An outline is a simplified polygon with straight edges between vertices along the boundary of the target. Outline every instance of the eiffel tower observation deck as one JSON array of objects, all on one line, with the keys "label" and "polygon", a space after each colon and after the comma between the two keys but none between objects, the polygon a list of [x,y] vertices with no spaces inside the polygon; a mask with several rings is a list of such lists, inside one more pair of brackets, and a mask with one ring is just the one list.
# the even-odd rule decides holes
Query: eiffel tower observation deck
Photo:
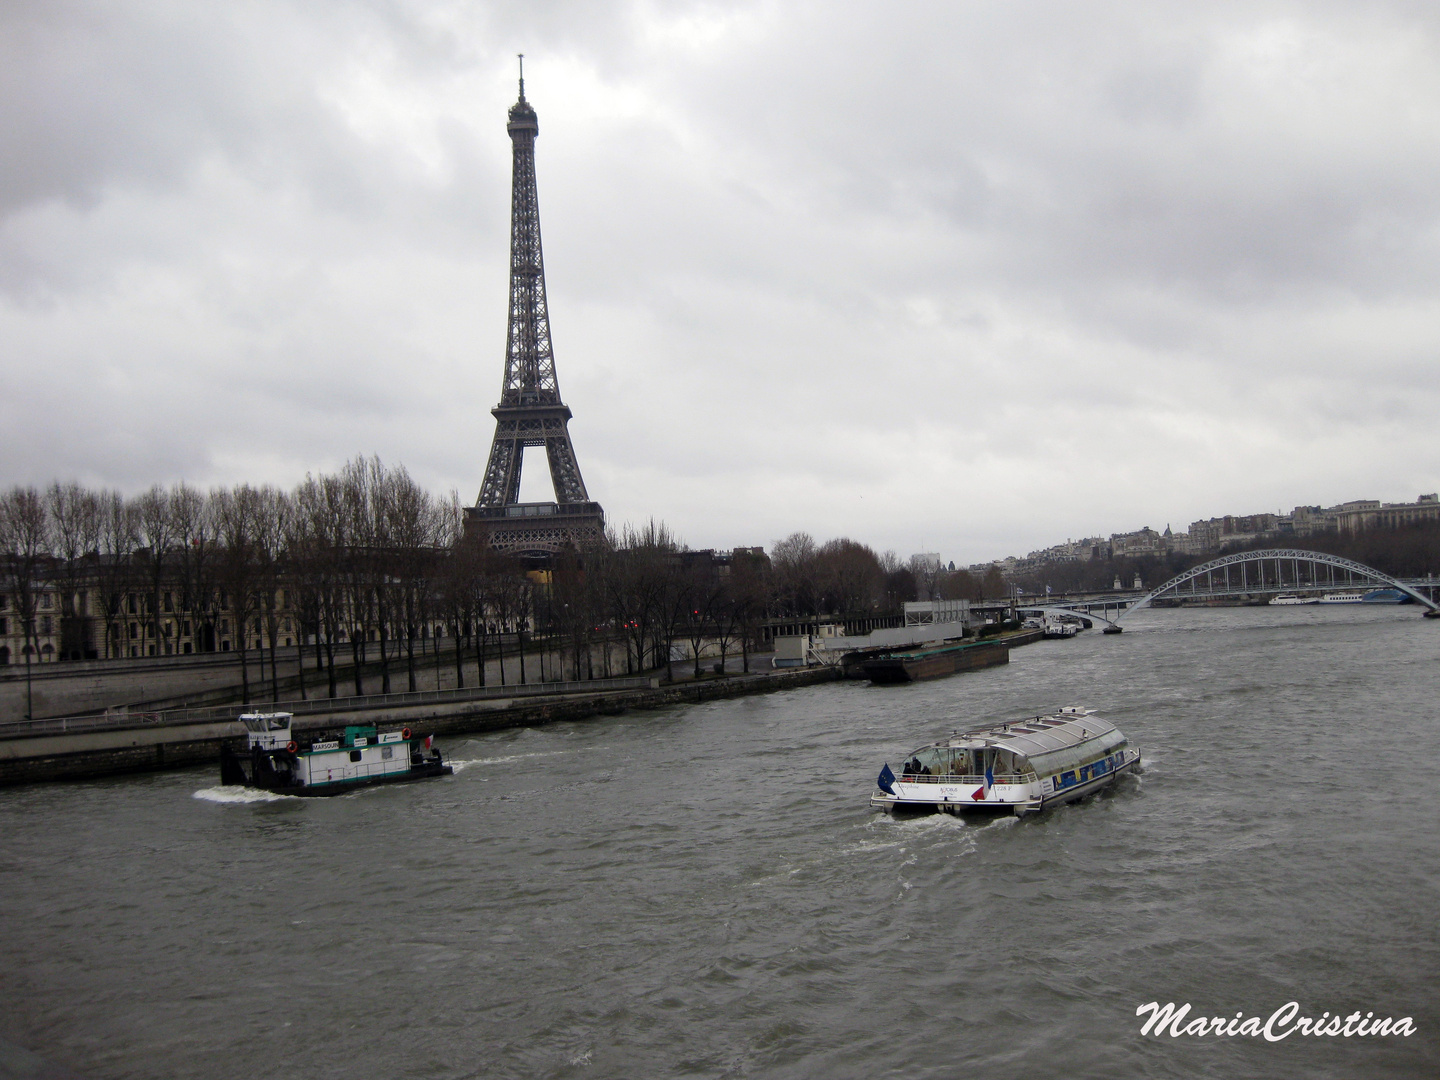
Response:
[{"label": "eiffel tower observation deck", "polygon": [[[546,294],[533,146],[538,133],[538,116],[524,95],[523,56],[517,102],[509,109],[507,130],[513,143],[513,160],[510,294],[505,366],[500,403],[492,410],[497,424],[477,505],[466,509],[466,534],[484,539],[494,549],[526,557],[544,557],[569,548],[581,550],[605,543],[603,509],[587,493],[567,427],[573,413],[561,400],[553,357]],[[520,502],[520,490],[524,448],[544,446],[556,502]]]}]

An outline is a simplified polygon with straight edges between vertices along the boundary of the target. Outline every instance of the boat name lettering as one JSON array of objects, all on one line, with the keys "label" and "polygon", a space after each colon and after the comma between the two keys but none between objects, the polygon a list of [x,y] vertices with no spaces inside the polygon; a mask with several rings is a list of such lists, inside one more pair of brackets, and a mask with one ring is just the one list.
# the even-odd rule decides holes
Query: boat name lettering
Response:
[{"label": "boat name lettering", "polygon": [[1374,1011],[1367,1012],[1363,1019],[1358,1009],[1342,1019],[1338,1012],[1333,1015],[1327,1010],[1319,1018],[1299,1017],[1300,1005],[1294,1001],[1287,1002],[1263,1021],[1259,1016],[1244,1017],[1240,1010],[1233,1016],[1199,1016],[1184,1022],[1192,1007],[1188,1002],[1177,1008],[1173,1001],[1160,1006],[1157,1000],[1137,1007],[1136,1016],[1150,1013],[1141,1030],[1142,1037],[1153,1033],[1157,1038],[1168,1033],[1173,1039],[1182,1035],[1203,1036],[1261,1036],[1268,1042],[1278,1042],[1293,1034],[1316,1036],[1338,1036],[1399,1035],[1408,1037],[1417,1030],[1411,1017],[1375,1019]]},{"label": "boat name lettering", "polygon": [[339,748],[338,740],[329,740],[327,741],[321,741],[313,743],[311,749],[315,751],[334,750]]}]

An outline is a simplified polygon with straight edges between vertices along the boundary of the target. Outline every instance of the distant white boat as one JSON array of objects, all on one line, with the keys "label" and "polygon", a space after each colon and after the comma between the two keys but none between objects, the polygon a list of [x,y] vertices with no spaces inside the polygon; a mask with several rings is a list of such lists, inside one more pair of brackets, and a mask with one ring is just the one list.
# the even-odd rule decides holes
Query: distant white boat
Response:
[{"label": "distant white boat", "polygon": [[1325,604],[1356,604],[1364,602],[1364,594],[1357,591],[1346,591],[1344,592],[1328,593],[1323,595],[1318,603]]},{"label": "distant white boat", "polygon": [[1316,604],[1320,602],[1318,598],[1312,597],[1301,597],[1295,594],[1279,594],[1269,601],[1269,605],[1282,606],[1305,605]]}]

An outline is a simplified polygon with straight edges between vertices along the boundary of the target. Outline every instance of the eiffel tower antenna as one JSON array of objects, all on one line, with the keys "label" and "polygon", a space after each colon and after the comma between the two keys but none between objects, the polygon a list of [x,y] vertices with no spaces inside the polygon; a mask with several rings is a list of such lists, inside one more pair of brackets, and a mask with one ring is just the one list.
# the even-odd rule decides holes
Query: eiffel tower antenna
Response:
[{"label": "eiffel tower antenna", "polygon": [[[554,365],[545,284],[533,146],[538,135],[538,116],[524,96],[523,57],[520,53],[519,100],[509,109],[507,129],[513,145],[512,213],[509,304],[505,366],[500,403],[491,411],[497,423],[477,505],[467,510],[466,532],[483,533],[491,547],[527,556],[544,556],[568,548],[591,547],[604,542],[604,511],[587,494],[567,427],[572,414],[561,398]],[[519,498],[523,453],[525,446],[545,447],[556,503],[520,503]]]}]

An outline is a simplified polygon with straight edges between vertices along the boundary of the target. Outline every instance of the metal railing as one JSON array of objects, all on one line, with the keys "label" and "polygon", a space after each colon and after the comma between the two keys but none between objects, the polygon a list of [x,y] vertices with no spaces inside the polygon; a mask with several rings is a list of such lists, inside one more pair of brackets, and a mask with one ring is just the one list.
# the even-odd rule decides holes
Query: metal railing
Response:
[{"label": "metal railing", "polygon": [[[955,784],[982,784],[986,781],[984,775],[938,774],[931,775],[908,773],[895,777],[900,783]],[[1009,784],[1026,784],[1036,782],[1039,776],[1032,772],[1024,774],[1001,774],[993,776],[992,785]]]},{"label": "metal railing", "polygon": [[109,712],[102,714],[0,723],[0,738],[17,738],[53,734],[235,721],[242,712],[289,712],[297,717],[338,712],[356,712],[385,708],[529,697],[554,696],[582,693],[606,693],[657,687],[659,679],[650,675],[597,680],[578,680],[409,692],[278,702],[257,702],[151,712]]}]

